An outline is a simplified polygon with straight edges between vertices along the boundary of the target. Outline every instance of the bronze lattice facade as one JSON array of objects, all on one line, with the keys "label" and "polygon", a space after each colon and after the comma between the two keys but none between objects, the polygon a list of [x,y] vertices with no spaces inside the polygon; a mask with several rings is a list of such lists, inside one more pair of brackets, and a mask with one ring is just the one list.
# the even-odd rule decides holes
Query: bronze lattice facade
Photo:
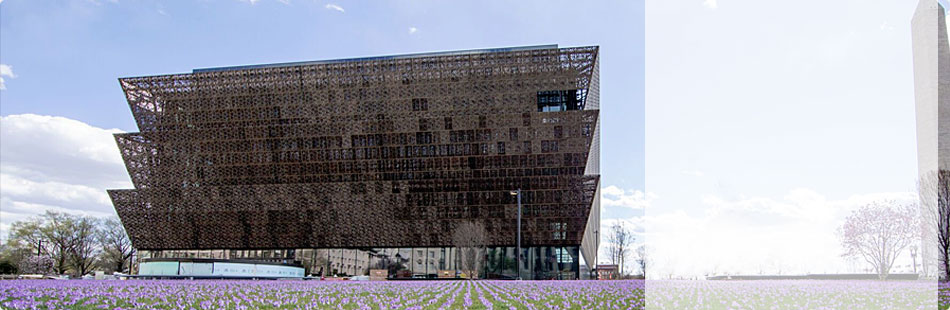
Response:
[{"label": "bronze lattice facade", "polygon": [[140,132],[119,134],[115,136],[135,189],[108,190],[112,201],[136,248],[140,250],[354,248],[389,247],[450,247],[453,228],[464,220],[485,222],[492,246],[514,246],[516,238],[517,201],[508,192],[520,188],[523,192],[523,246],[579,246],[586,261],[595,262],[599,209],[599,125],[598,47],[533,46],[529,47],[436,53],[195,70],[191,73],[119,79]]}]

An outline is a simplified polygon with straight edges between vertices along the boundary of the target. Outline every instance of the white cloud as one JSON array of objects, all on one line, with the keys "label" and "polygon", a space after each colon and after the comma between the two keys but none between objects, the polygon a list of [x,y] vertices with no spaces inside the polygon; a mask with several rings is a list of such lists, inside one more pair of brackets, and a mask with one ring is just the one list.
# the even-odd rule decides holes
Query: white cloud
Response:
[{"label": "white cloud", "polygon": [[16,78],[16,75],[12,72],[12,67],[6,64],[0,64],[0,90],[2,90],[6,89],[4,77],[12,78]]},{"label": "white cloud", "polygon": [[710,9],[717,9],[718,7],[718,5],[717,0],[705,0],[703,3],[704,6]]},{"label": "white cloud", "polygon": [[742,198],[736,200],[728,201],[716,196],[710,195],[704,196],[702,200],[707,207],[706,214],[713,215],[740,213],[747,215],[765,216],[774,219],[817,221],[831,221],[838,218],[855,207],[869,203],[874,200],[889,199],[904,201],[914,201],[917,196],[913,193],[889,193],[862,195],[856,195],[844,200],[830,201],[820,194],[810,189],[799,188],[791,190],[780,200],[762,197]]},{"label": "white cloud", "polygon": [[601,205],[604,207],[622,207],[634,209],[644,209],[650,204],[653,199],[657,198],[655,194],[649,193],[645,193],[639,190],[626,190],[612,185],[601,189]]},{"label": "white cloud", "polygon": [[408,31],[409,34],[413,34],[417,32],[419,30],[415,27],[410,27]]},{"label": "white cloud", "polygon": [[[0,226],[6,229],[11,224],[16,221],[24,220],[43,213],[49,211],[102,217],[113,216],[114,212],[108,212],[84,210],[78,210],[59,206],[25,202],[21,201],[17,201],[6,197],[0,197],[0,216],[3,220]],[[4,238],[6,238],[6,231],[4,231]]]},{"label": "white cloud", "polygon": [[[624,188],[612,185],[600,189],[602,211],[611,208],[640,210],[641,212],[649,206],[657,196],[649,192],[645,193],[640,190],[622,189]],[[635,239],[633,248],[643,243],[644,239],[645,229],[644,221],[642,217],[614,218],[602,218],[598,232],[598,236],[601,241],[599,250],[597,263],[610,263],[609,258],[606,254],[608,245],[607,241],[613,225],[620,223],[632,233]],[[625,265],[625,269],[632,272],[636,270],[633,254],[631,250],[631,255],[628,259]]]},{"label": "white cloud", "polygon": [[339,5],[330,3],[331,4],[326,4],[325,7],[327,9],[334,10],[338,11],[342,13],[345,13],[345,9],[340,6]]},{"label": "white cloud", "polygon": [[68,203],[81,206],[84,205],[108,205],[111,201],[105,191],[85,185],[79,184],[73,184],[51,181],[38,181],[26,179],[16,175],[4,173],[0,173],[0,182],[3,186],[0,190],[0,196],[10,198],[24,197],[28,199],[49,201],[51,203]]},{"label": "white cloud", "polygon": [[10,223],[50,210],[100,216],[113,215],[114,211],[105,189],[131,188],[132,186],[112,134],[123,132],[117,129],[102,129],[69,118],[28,114],[0,116],[0,207],[0,238],[5,238]]}]

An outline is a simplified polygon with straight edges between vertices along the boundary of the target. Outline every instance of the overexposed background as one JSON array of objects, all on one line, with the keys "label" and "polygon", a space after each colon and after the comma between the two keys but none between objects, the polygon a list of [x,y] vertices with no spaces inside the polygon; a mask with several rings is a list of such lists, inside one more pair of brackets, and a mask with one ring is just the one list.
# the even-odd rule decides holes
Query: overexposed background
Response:
[{"label": "overexposed background", "polygon": [[[650,278],[699,278],[712,274],[786,274],[863,272],[868,266],[861,261],[844,259],[836,231],[850,211],[875,199],[912,200],[916,198],[916,134],[910,22],[918,1],[817,1],[696,0],[692,1],[647,1],[646,65],[646,194],[653,197],[642,220],[654,262]],[[891,273],[912,272],[911,259],[906,250]]]}]

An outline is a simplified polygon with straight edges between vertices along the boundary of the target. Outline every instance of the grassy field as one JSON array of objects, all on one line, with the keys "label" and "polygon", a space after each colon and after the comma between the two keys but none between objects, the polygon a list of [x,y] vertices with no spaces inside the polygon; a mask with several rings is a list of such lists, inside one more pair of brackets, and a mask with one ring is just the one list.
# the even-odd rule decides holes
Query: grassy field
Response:
[{"label": "grassy field", "polygon": [[[655,281],[651,280],[646,283],[646,309],[937,309],[937,286],[936,282],[914,281],[859,281],[837,280],[774,280],[752,281]],[[945,305],[939,309],[946,309]]]},{"label": "grassy field", "polygon": [[939,303],[938,309],[950,309],[950,282],[941,282],[939,285],[938,299],[939,299],[938,303]]},{"label": "grassy field", "polygon": [[460,281],[363,282],[349,281],[141,281],[90,281],[20,280],[16,281],[0,281],[0,308],[25,309],[342,309],[718,309],[947,309],[950,304],[950,285],[937,283],[910,281],[831,281],[809,280],[779,281]]},{"label": "grassy field", "polygon": [[0,281],[0,307],[16,309],[325,309],[535,309],[642,309],[644,300],[644,281],[471,281],[381,282],[259,281],[156,281],[131,280],[89,281],[19,280],[15,281]]}]

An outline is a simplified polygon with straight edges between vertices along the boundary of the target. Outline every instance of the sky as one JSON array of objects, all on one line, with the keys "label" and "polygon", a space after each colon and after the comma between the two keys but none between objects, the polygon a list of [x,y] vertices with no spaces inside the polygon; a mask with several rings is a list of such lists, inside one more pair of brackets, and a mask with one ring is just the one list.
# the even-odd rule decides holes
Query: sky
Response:
[{"label": "sky", "polygon": [[[864,265],[844,259],[836,230],[851,211],[874,200],[914,201],[916,185],[916,132],[910,25],[917,1],[796,1],[709,0],[703,1],[648,1],[646,5],[646,193],[654,196],[642,221],[655,259],[653,277],[700,277],[707,274],[746,274],[863,272]],[[905,251],[895,271],[911,272],[910,257]]]},{"label": "sky", "polygon": [[606,226],[613,219],[627,220],[641,216],[645,209],[644,178],[644,1],[580,3],[569,1],[483,1],[466,3],[441,1],[412,1],[366,2],[297,0],[275,1],[199,0],[189,1],[63,0],[46,1],[4,0],[0,3],[0,133],[0,238],[6,238],[9,224],[49,210],[104,216],[115,215],[105,189],[132,187],[111,133],[138,131],[116,78],[188,72],[196,68],[331,59],[482,48],[553,44],[563,47],[600,45],[602,155],[602,185],[605,189],[602,214]]},{"label": "sky", "polygon": [[[912,201],[916,185],[916,144],[910,23],[917,1],[802,1],[706,0],[597,2],[537,1],[459,3],[442,1],[387,2],[232,0],[158,1],[96,0],[25,1],[0,1],[0,238],[5,237],[9,224],[48,209],[102,216],[115,214],[104,189],[132,187],[110,134],[137,130],[116,79],[120,77],[187,72],[196,68],[528,45],[600,46],[601,115],[602,229],[620,221],[635,229],[638,243],[647,243],[652,263],[651,278],[698,277],[709,274],[862,272],[863,265],[842,258],[836,230],[850,211],[876,200]],[[906,254],[896,270],[910,271]]]}]

